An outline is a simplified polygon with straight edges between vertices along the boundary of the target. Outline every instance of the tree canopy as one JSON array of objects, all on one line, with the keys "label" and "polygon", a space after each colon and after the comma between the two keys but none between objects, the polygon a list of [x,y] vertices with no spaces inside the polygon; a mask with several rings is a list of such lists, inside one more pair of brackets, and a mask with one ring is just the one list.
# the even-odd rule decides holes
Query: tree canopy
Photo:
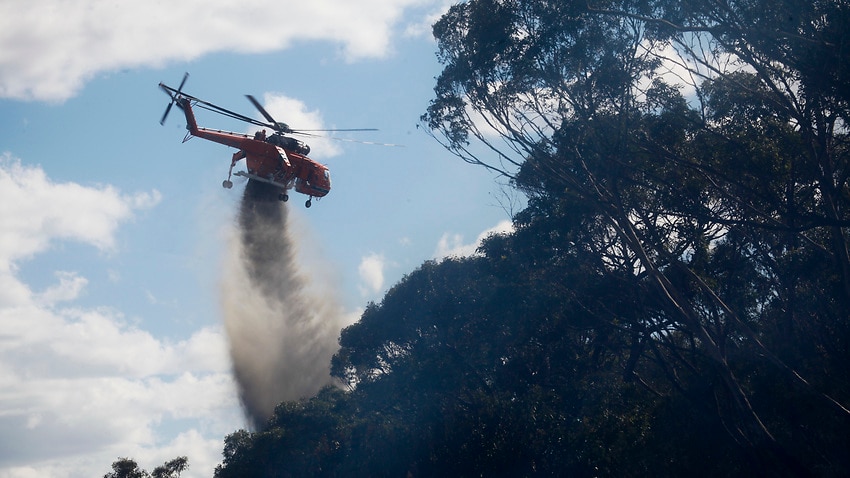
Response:
[{"label": "tree canopy", "polygon": [[139,467],[136,461],[130,458],[123,457],[113,462],[112,467],[113,471],[104,475],[104,478],[179,478],[181,473],[188,468],[188,458],[185,456],[180,456],[168,461],[157,467],[150,473]]},{"label": "tree canopy", "polygon": [[754,476],[842,476],[850,471],[850,410],[850,288],[848,150],[850,8],[844,1],[616,1],[472,0],[454,5],[433,27],[443,71],[436,81],[435,96],[422,120],[447,149],[467,162],[499,172],[528,197],[528,206],[514,217],[515,233],[489,237],[476,256],[428,263],[413,271],[344,331],[330,369],[346,389],[329,388],[310,400],[281,404],[265,430],[230,434],[217,476],[612,476]]}]

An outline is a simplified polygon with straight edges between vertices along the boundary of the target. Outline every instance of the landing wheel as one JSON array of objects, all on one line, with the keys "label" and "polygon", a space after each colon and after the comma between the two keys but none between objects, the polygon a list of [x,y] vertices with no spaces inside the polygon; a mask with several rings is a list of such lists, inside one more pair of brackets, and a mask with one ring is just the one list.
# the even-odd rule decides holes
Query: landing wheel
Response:
[{"label": "landing wheel", "polygon": [[223,188],[227,189],[231,189],[233,185],[233,183],[229,180],[224,180],[222,184]]},{"label": "landing wheel", "polygon": [[310,208],[312,204],[311,199],[308,199],[305,204],[306,208]]},{"label": "landing wheel", "polygon": [[279,193],[278,199],[283,202],[287,202],[289,198],[287,194],[283,193],[281,193],[280,195]]}]

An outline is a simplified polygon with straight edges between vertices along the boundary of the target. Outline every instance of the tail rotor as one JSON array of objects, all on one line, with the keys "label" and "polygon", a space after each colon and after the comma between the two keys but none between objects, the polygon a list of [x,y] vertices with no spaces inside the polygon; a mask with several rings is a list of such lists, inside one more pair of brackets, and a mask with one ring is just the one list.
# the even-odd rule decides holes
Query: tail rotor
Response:
[{"label": "tail rotor", "polygon": [[160,124],[163,125],[170,111],[173,106],[178,100],[181,95],[181,91],[187,80],[189,76],[189,72],[186,72],[177,90],[174,90],[161,83],[159,85],[171,99],[171,102],[167,106],[165,111],[161,119]]}]

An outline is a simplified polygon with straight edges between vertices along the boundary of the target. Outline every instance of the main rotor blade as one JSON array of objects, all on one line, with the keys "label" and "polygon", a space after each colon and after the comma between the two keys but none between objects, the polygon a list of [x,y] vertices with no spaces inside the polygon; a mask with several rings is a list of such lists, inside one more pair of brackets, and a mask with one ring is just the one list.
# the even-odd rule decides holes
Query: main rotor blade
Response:
[{"label": "main rotor blade", "polygon": [[224,116],[236,119],[250,124],[275,130],[275,125],[266,123],[260,121],[232,111],[211,103],[192,97],[191,96],[192,101],[200,108],[208,110]]},{"label": "main rotor blade", "polygon": [[378,142],[357,140],[353,139],[334,137],[325,137],[328,139],[344,142],[349,142],[361,144],[377,146],[396,147],[405,147],[405,145],[399,144],[384,143]]},{"label": "main rotor blade", "polygon": [[[307,130],[302,130],[293,132],[293,134],[301,135],[307,137],[327,139],[336,141],[357,143],[361,144],[381,146],[396,147],[406,147],[401,144],[394,144],[360,140],[330,136],[326,136],[315,134],[303,132]],[[322,131],[320,130],[313,130],[316,131]]]},{"label": "main rotor blade", "polygon": [[370,131],[380,131],[375,128],[355,128],[353,129],[302,129],[294,130],[291,132],[295,134],[299,133],[320,132],[347,132]]},{"label": "main rotor blade", "polygon": [[264,117],[268,121],[273,124],[277,123],[276,121],[263,107],[252,95],[245,95],[249,100],[259,111]]}]

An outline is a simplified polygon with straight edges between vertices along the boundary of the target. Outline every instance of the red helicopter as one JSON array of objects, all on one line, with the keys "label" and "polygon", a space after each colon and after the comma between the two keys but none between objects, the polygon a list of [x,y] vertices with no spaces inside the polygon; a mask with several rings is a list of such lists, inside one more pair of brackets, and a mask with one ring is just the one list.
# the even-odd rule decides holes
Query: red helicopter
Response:
[{"label": "red helicopter", "polygon": [[[185,114],[188,132],[182,142],[197,137],[239,149],[232,157],[228,177],[222,184],[225,189],[232,188],[231,176],[235,175],[274,185],[282,190],[278,197],[282,201],[289,200],[288,191],[292,189],[309,197],[304,205],[309,208],[312,204],[312,199],[326,196],[332,187],[328,168],[307,157],[311,148],[304,142],[286,135],[297,134],[312,136],[308,131],[376,131],[372,128],[312,130],[292,130],[287,124],[276,121],[252,95],[245,95],[269,123],[266,123],[207,102],[182,92],[183,87],[189,76],[186,72],[177,90],[162,83],[158,84],[171,98],[160,123],[164,123],[172,107],[176,104]],[[192,106],[211,111],[258,126],[269,128],[273,133],[267,137],[264,129],[252,135],[198,127]],[[233,168],[242,159],[246,160],[247,171],[233,172]]]}]

